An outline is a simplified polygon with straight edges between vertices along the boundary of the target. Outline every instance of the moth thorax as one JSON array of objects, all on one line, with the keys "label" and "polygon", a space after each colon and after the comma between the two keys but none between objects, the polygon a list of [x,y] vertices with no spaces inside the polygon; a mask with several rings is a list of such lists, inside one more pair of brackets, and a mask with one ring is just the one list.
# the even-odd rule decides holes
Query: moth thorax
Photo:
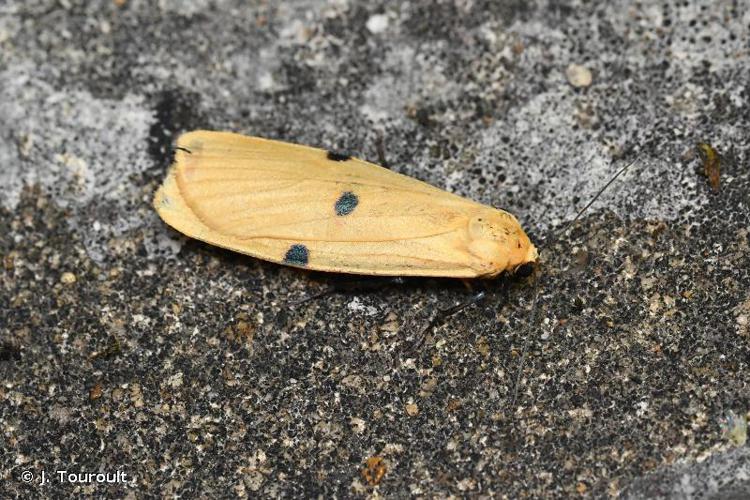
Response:
[{"label": "moth thorax", "polygon": [[472,240],[493,240],[504,239],[511,232],[513,225],[518,226],[518,224],[511,216],[507,217],[503,217],[503,212],[497,214],[490,212],[474,217],[469,222],[469,234]]},{"label": "moth thorax", "polygon": [[486,268],[484,272],[489,275],[495,275],[508,267],[507,239],[510,232],[509,225],[510,220],[493,213],[487,213],[471,218],[468,229],[470,241],[468,249]]},{"label": "moth thorax", "polygon": [[489,267],[487,275],[493,275],[506,270],[511,270],[524,263],[534,261],[536,257],[536,251],[516,219],[511,214],[498,210],[483,213],[470,220],[468,230],[470,241],[468,251]]}]

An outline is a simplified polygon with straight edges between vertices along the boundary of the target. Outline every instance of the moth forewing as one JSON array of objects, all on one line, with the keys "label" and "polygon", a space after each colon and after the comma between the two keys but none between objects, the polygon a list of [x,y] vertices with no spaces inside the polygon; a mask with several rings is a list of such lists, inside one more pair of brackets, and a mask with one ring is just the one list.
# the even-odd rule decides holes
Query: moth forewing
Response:
[{"label": "moth forewing", "polygon": [[195,131],[181,135],[176,144],[175,161],[154,199],[154,207],[165,222],[184,234],[211,244],[277,263],[321,271],[375,275],[452,277],[461,278],[490,277],[536,260],[537,252],[515,217],[508,213],[452,194],[425,183],[356,158],[306,146],[224,132]]}]

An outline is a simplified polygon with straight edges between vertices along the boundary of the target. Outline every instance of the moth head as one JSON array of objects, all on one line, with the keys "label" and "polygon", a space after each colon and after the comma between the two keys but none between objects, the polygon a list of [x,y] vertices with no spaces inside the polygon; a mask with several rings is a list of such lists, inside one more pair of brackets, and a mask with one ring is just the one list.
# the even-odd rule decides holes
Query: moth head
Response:
[{"label": "moth head", "polygon": [[538,254],[537,250],[521,227],[516,218],[509,213],[499,210],[489,210],[474,217],[470,220],[468,229],[470,242],[468,248],[470,253],[478,259],[479,265],[485,269],[483,276],[492,277],[504,271],[509,271],[513,272],[525,265],[536,261]]}]

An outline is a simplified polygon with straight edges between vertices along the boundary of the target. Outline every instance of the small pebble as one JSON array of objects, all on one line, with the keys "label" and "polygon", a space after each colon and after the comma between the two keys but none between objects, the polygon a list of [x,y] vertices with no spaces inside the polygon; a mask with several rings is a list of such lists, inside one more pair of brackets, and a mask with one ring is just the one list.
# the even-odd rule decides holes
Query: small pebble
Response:
[{"label": "small pebble", "polygon": [[367,20],[366,25],[367,28],[371,33],[376,34],[383,32],[388,26],[389,22],[388,16],[384,14],[378,14],[372,16]]},{"label": "small pebble", "polygon": [[592,74],[590,70],[582,65],[574,64],[570,64],[566,70],[566,75],[569,82],[573,87],[579,88],[588,87],[592,82]]},{"label": "small pebble", "polygon": [[405,409],[407,414],[412,417],[418,415],[419,411],[419,409],[417,405],[413,403],[408,403],[410,404],[406,404]]},{"label": "small pebble", "polygon": [[90,390],[89,392],[89,396],[90,400],[94,401],[95,400],[100,399],[103,393],[103,386],[101,382],[97,382]]},{"label": "small pebble", "polygon": [[70,272],[65,272],[61,275],[60,282],[67,285],[75,283],[77,279],[75,274],[74,274]]}]

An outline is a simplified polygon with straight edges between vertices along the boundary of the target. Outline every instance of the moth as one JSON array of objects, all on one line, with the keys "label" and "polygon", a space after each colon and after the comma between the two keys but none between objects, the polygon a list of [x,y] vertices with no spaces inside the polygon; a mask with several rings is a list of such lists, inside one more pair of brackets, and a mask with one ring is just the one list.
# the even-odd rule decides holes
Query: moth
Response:
[{"label": "moth", "polygon": [[153,201],[156,211],[167,224],[188,236],[214,245],[276,263],[313,270],[367,275],[469,278],[492,278],[505,271],[513,271],[537,260],[537,250],[512,214],[447,192],[423,182],[351,156],[300,145],[231,133],[199,130],[182,134],[176,142],[174,162]]}]

